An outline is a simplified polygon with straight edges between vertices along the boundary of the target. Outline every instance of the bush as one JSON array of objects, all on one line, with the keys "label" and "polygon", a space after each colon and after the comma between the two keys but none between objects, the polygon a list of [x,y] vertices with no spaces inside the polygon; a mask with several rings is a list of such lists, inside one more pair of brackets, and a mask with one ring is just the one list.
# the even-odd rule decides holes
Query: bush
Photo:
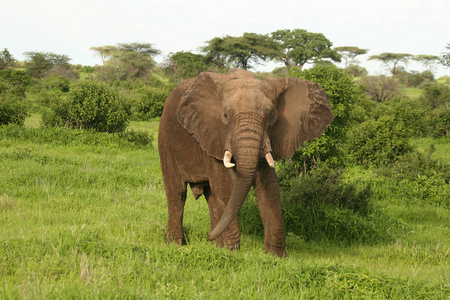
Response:
[{"label": "bush", "polygon": [[71,83],[69,79],[63,76],[55,74],[51,75],[51,76],[44,79],[42,83],[44,88],[48,90],[57,90],[63,92],[68,92],[70,87]]},{"label": "bush", "polygon": [[28,115],[27,111],[26,111],[25,107],[16,101],[6,99],[1,97],[0,102],[0,125],[12,124],[23,125],[25,119]]},{"label": "bush", "polygon": [[118,93],[104,84],[93,81],[82,81],[72,85],[68,94],[67,99],[59,101],[51,106],[51,112],[46,112],[43,116],[43,121],[45,125],[67,127],[83,129],[90,129],[103,132],[119,132],[124,131],[129,121],[131,115],[129,107],[126,105]]},{"label": "bush", "polygon": [[385,116],[389,116],[399,123],[403,123],[404,129],[409,137],[426,135],[430,130],[430,120],[432,117],[431,113],[418,101],[406,99],[397,98],[385,104],[380,106],[374,114],[375,119]]},{"label": "bush", "polygon": [[138,120],[148,120],[152,118],[159,117],[161,116],[164,107],[165,101],[169,94],[168,90],[149,87],[144,87],[136,91],[137,94],[132,108],[133,112],[133,116]]},{"label": "bush", "polygon": [[422,103],[428,107],[434,109],[443,106],[448,106],[450,103],[450,89],[447,85],[441,84],[434,84],[424,88],[424,92],[419,98]]},{"label": "bush", "polygon": [[412,147],[409,143],[408,139],[409,135],[409,131],[401,121],[397,121],[393,116],[383,116],[376,120],[370,119],[354,127],[350,132],[347,146],[350,157],[360,164],[369,165],[388,165],[396,161],[402,155],[411,151]]},{"label": "bush", "polygon": [[[283,208],[286,231],[300,236],[307,241],[312,240],[324,240],[339,243],[374,243],[391,239],[391,232],[393,228],[397,228],[397,224],[383,215],[370,204],[370,200],[372,193],[368,185],[363,186],[358,188],[355,183],[347,183],[343,181],[341,171],[321,167],[311,171],[300,179],[291,179],[289,184],[282,187],[282,194]],[[246,225],[251,231],[252,226]]]},{"label": "bush", "polygon": [[401,157],[389,167],[384,166],[375,170],[379,178],[385,177],[393,182],[392,187],[389,192],[395,195],[394,199],[404,199],[410,203],[415,203],[419,204],[424,203],[439,206],[446,208],[450,208],[450,166],[447,162],[433,159],[430,157],[434,151],[434,147],[432,144],[427,154],[423,154],[415,151],[407,154]]}]

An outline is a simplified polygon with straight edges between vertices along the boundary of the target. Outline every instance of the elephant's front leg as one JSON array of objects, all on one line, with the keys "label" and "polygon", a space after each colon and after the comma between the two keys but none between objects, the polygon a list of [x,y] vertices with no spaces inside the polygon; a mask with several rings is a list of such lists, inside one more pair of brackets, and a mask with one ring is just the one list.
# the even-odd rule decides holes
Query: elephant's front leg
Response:
[{"label": "elephant's front leg", "polygon": [[255,192],[258,202],[259,209],[264,227],[265,236],[264,241],[266,253],[273,253],[281,257],[288,256],[285,247],[285,231],[282,213],[281,200],[278,181],[275,171],[264,161],[260,163],[255,180]]}]

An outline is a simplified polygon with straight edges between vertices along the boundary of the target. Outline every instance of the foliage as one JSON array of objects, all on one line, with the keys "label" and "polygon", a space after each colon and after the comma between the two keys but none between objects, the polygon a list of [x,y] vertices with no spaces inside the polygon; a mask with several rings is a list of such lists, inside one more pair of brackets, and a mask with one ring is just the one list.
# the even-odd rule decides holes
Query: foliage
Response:
[{"label": "foliage", "polygon": [[400,91],[399,86],[397,81],[391,77],[381,76],[369,76],[363,78],[360,82],[364,87],[365,93],[374,101],[381,103],[383,103],[393,99],[394,97],[399,96]]},{"label": "foliage", "polygon": [[352,65],[354,64],[350,65],[345,69],[347,73],[348,74],[353,77],[364,77],[368,75],[368,71],[365,68],[358,65]]},{"label": "foliage", "polygon": [[286,67],[289,69],[293,66],[298,66],[301,70],[306,63],[316,63],[328,59],[337,62],[341,62],[341,56],[337,51],[332,49],[332,43],[321,33],[315,33],[309,32],[303,29],[296,29],[292,30],[287,29],[283,30],[279,30],[271,33],[272,39],[278,43],[278,48],[279,50],[276,56],[277,59],[285,63]]},{"label": "foliage", "polygon": [[405,134],[409,137],[427,135],[429,131],[430,122],[433,122],[428,110],[419,102],[415,100],[397,98],[383,105],[379,106],[372,116],[377,120],[383,116],[388,116],[392,118],[397,122],[403,124]]},{"label": "foliage", "polygon": [[0,70],[0,93],[3,97],[7,97],[6,94],[8,94],[8,97],[17,97],[21,99],[25,98],[25,93],[28,87],[34,84],[33,79],[24,71],[16,69],[6,69],[4,70]]},{"label": "foliage", "polygon": [[311,141],[306,142],[302,144],[302,148],[296,152],[291,160],[287,160],[284,162],[296,170],[297,174],[304,173],[314,167],[318,161],[326,161],[335,164],[341,159],[340,146],[346,139],[346,133],[353,122],[355,111],[355,104],[361,96],[361,92],[357,88],[350,77],[343,70],[331,65],[327,66],[319,66],[306,70],[300,70],[294,67],[290,71],[290,76],[307,79],[322,86],[329,98],[330,103],[335,118],[331,125],[327,128],[321,136]]},{"label": "foliage", "polygon": [[203,55],[186,52],[182,51],[173,54],[171,53],[166,62],[164,69],[167,74],[172,77],[175,82],[180,82],[183,80],[196,77],[199,73],[207,70],[206,59]]},{"label": "foliage", "polygon": [[44,76],[45,72],[51,69],[56,66],[60,66],[64,68],[69,68],[69,62],[71,59],[66,55],[56,54],[49,52],[24,52],[27,59],[24,66],[28,74],[29,74],[33,77],[37,78],[41,78]]},{"label": "foliage", "polygon": [[435,109],[441,107],[448,107],[450,103],[450,87],[446,85],[442,84],[434,84],[424,88],[423,94],[420,96],[419,100],[428,108]]},{"label": "foliage", "polygon": [[28,115],[27,111],[25,106],[16,100],[12,100],[5,98],[0,93],[0,125],[10,124],[14,124],[23,125],[25,119]]},{"label": "foliage", "polygon": [[449,51],[447,52],[443,52],[440,60],[441,64],[447,67],[450,67],[450,44],[447,44],[446,49]]},{"label": "foliage", "polygon": [[28,115],[27,108],[23,103],[25,96],[26,89],[33,83],[32,79],[24,71],[12,69],[7,69],[3,70],[0,70],[0,125],[11,124],[17,124],[22,125],[25,119]]},{"label": "foliage", "polygon": [[129,51],[121,51],[115,53],[112,58],[105,62],[104,66],[97,67],[96,76],[99,79],[103,81],[124,80],[129,80],[137,78],[145,80],[150,76],[150,72],[155,65],[155,63],[151,56],[145,53]]},{"label": "foliage", "polygon": [[414,56],[413,55],[405,53],[382,53],[378,55],[373,55],[369,57],[369,60],[376,60],[380,61],[386,65],[389,69],[393,77],[397,74],[397,69],[399,65],[401,62],[405,63],[410,59]]},{"label": "foliage", "polygon": [[103,84],[97,82],[81,81],[72,85],[67,96],[67,100],[62,100],[56,103],[51,106],[52,111],[43,116],[44,124],[52,126],[60,126],[64,127],[90,129],[98,131],[115,132],[119,132],[124,131],[129,121],[131,114],[129,108],[120,97],[120,94]]},{"label": "foliage", "polygon": [[0,52],[0,70],[2,70],[14,67],[17,61],[16,60],[8,50],[8,49],[5,48],[4,50]]},{"label": "foliage", "polygon": [[382,116],[377,119],[370,119],[352,128],[349,134],[348,141],[348,152],[351,158],[355,160],[358,164],[379,166],[382,165],[389,165],[399,159],[399,157],[411,151],[413,147],[408,143],[409,131],[403,122],[397,120],[392,116]]},{"label": "foliage", "polygon": [[46,89],[50,90],[54,90],[62,92],[68,92],[70,88],[71,81],[66,77],[59,75],[55,74],[53,75],[48,77],[43,80],[42,84]]},{"label": "foliage", "polygon": [[148,120],[152,118],[161,117],[166,98],[169,96],[170,91],[166,89],[161,89],[150,87],[143,87],[135,91],[136,95],[134,101],[131,102],[132,108],[132,112],[134,119],[139,120]]},{"label": "foliage", "polygon": [[243,36],[239,37],[226,36],[222,38],[217,37],[208,41],[206,46],[202,47],[202,50],[205,54],[207,64],[213,64],[220,68],[233,66],[247,70],[253,67],[250,63],[256,63],[275,57],[277,44],[266,35],[262,35],[254,33],[244,33]]},{"label": "foliage", "polygon": [[431,55],[427,55],[423,54],[421,55],[417,55],[413,57],[413,60],[420,62],[425,67],[427,71],[432,72],[434,66],[439,60],[440,59],[439,56]]},{"label": "foliage", "polygon": [[398,71],[396,78],[398,79],[398,81],[408,87],[416,87],[420,86],[425,82],[431,82],[435,81],[433,73],[430,71],[424,71],[420,73],[416,72],[414,72]]},{"label": "foliage", "polygon": [[341,56],[344,59],[345,63],[345,67],[346,69],[352,65],[356,65],[355,66],[359,63],[356,59],[357,56],[366,54],[370,50],[366,49],[361,49],[357,47],[353,46],[342,46],[340,47],[335,47],[334,50],[336,50]]}]

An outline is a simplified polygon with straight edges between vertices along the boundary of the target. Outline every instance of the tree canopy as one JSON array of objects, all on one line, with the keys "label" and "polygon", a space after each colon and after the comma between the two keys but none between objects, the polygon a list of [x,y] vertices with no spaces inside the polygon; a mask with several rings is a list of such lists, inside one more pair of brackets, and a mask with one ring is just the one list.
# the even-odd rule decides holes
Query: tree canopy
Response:
[{"label": "tree canopy", "polygon": [[278,51],[276,57],[278,60],[284,62],[288,70],[293,66],[297,66],[301,69],[307,63],[316,63],[324,60],[331,59],[332,61],[339,62],[341,61],[341,56],[337,51],[332,49],[332,43],[321,33],[312,33],[302,29],[295,29],[293,30],[285,29],[276,31],[271,34],[272,39],[278,43]]},{"label": "tree canopy", "polygon": [[433,67],[439,60],[440,59],[439,56],[432,55],[428,55],[422,54],[423,55],[418,55],[414,56],[413,60],[420,62],[428,71],[432,71]]},{"label": "tree canopy", "polygon": [[165,63],[164,66],[165,71],[177,81],[189,78],[193,78],[201,72],[206,71],[207,67],[204,56],[200,54],[193,54],[195,53],[180,51],[182,52],[171,53]]},{"label": "tree canopy", "polygon": [[2,70],[8,68],[13,67],[16,62],[16,61],[10,52],[5,48],[4,50],[0,52],[0,70]]},{"label": "tree canopy", "polygon": [[450,67],[450,42],[448,45],[447,43],[446,49],[449,51],[447,52],[442,53],[441,62],[444,66],[449,67]]},{"label": "tree canopy", "polygon": [[57,66],[60,67],[67,68],[69,67],[69,63],[71,59],[66,55],[56,54],[49,52],[25,52],[24,55],[28,58],[25,62],[25,68],[30,75],[34,77],[39,78],[43,77],[45,72]]},{"label": "tree canopy", "polygon": [[339,47],[336,47],[333,49],[340,53],[345,62],[345,68],[347,68],[351,65],[354,65],[359,63],[356,59],[357,56],[366,54],[370,50],[366,49],[361,49],[357,47],[353,46],[343,46]]},{"label": "tree canopy", "polygon": [[384,63],[389,69],[393,77],[397,74],[397,69],[400,63],[402,62],[406,64],[413,56],[413,55],[405,53],[382,53],[378,55],[373,55],[369,57],[369,60],[378,60]]},{"label": "tree canopy", "polygon": [[207,41],[207,45],[200,49],[205,53],[207,63],[212,63],[220,68],[227,67],[238,67],[247,70],[253,67],[251,64],[270,59],[275,57],[277,45],[271,38],[266,35],[262,35],[254,33],[244,33],[243,36],[239,37],[226,36],[222,38],[217,37]]}]

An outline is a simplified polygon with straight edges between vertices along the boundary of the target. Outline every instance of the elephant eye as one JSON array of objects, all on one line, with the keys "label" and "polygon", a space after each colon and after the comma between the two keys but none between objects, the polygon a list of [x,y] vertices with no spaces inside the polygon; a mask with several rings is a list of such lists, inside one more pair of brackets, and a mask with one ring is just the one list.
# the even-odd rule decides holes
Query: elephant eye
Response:
[{"label": "elephant eye", "polygon": [[227,119],[228,119],[228,115],[229,114],[225,113],[222,115]]}]

